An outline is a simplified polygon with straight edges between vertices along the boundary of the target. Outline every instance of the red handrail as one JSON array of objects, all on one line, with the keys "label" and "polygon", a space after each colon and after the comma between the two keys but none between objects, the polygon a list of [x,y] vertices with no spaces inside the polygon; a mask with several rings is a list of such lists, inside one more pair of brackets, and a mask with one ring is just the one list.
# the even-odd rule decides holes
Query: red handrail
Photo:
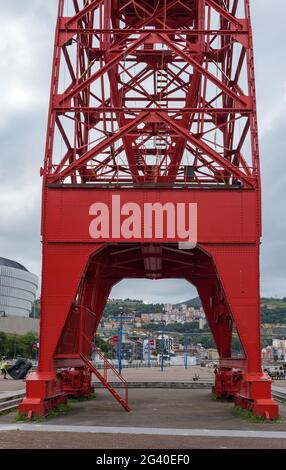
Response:
[{"label": "red handrail", "polygon": [[104,360],[104,368],[107,364],[109,369],[110,368],[115,374],[122,382],[127,383],[126,379],[123,378],[116,369],[112,364],[112,363],[108,361],[108,360],[104,355],[100,349],[96,346],[95,346],[93,342],[93,348],[96,352],[100,358]]},{"label": "red handrail", "polygon": [[90,370],[92,372],[96,375],[96,376],[103,384],[113,396],[120,404],[126,411],[130,411],[130,409],[128,403],[128,385],[126,381],[124,381],[125,383],[125,398],[124,400],[106,379],[105,379],[85,355],[81,354],[82,359]]},{"label": "red handrail", "polygon": [[107,374],[108,368],[112,370],[114,373],[124,385],[125,391],[125,401],[128,407],[128,383],[124,377],[122,377],[112,364],[107,359],[99,348],[93,343],[93,348],[101,359],[103,359],[104,363],[104,378],[107,382]]},{"label": "red handrail", "polygon": [[[124,408],[128,411],[130,411],[128,404],[128,385],[127,381],[123,378],[115,368],[107,359],[102,352],[90,339],[87,335],[85,331],[85,321],[84,310],[88,314],[96,317],[95,313],[87,307],[81,306],[80,309],[80,332],[79,351],[80,355],[89,368],[94,372],[96,376],[110,392]],[[83,344],[85,340],[91,349],[93,349],[103,361],[104,367],[104,375],[102,376],[85,355]],[[116,392],[112,386],[108,381],[108,370],[109,368],[124,385],[125,391],[125,400]]]}]

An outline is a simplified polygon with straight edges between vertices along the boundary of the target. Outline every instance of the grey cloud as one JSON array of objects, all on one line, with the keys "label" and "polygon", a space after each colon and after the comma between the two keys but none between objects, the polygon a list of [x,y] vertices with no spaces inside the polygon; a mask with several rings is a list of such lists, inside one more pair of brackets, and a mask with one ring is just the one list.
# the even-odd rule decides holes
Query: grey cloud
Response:
[{"label": "grey cloud", "polygon": [[143,299],[147,302],[158,303],[175,303],[187,300],[196,296],[197,292],[194,286],[184,280],[179,279],[151,280],[136,280],[125,280],[121,282],[113,288],[111,297],[116,298],[136,298]]}]

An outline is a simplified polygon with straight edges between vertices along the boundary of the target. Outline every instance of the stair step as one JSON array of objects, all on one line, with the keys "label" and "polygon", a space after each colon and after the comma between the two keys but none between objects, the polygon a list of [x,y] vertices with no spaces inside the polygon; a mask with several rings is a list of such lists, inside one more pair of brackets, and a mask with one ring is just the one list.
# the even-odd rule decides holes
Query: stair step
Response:
[{"label": "stair step", "polygon": [[7,400],[7,401],[0,404],[0,413],[7,410],[17,408],[20,403],[22,402],[22,398],[16,398],[18,399]]},{"label": "stair step", "polygon": [[4,408],[1,408],[0,410],[0,414],[6,412],[11,411],[17,408],[20,403],[20,401],[18,405],[11,405]]},{"label": "stair step", "polygon": [[15,394],[11,394],[11,392],[7,393],[2,393],[4,394],[0,396],[0,405],[5,402],[16,399],[21,399],[25,396],[25,392],[18,392],[20,393],[15,392]]}]

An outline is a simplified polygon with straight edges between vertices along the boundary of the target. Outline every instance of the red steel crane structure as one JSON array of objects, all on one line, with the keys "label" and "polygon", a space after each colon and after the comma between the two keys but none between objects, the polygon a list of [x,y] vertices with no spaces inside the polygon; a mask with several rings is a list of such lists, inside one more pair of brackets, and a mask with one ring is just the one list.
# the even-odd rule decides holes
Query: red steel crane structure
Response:
[{"label": "red steel crane structure", "polygon": [[[43,182],[42,226],[43,248],[40,349],[38,371],[28,376],[26,397],[19,408],[22,413],[42,414],[66,400],[66,393],[85,394],[91,391],[91,372],[95,372],[89,360],[93,338],[112,287],[124,278],[186,279],[197,288],[220,356],[213,393],[222,396],[234,396],[235,403],[269,419],[277,418],[278,408],[271,396],[271,380],[261,370],[260,329],[259,253],[261,231],[261,196],[253,50],[249,0],[59,0],[45,158],[42,170]],[[232,357],[232,338],[235,333],[239,336],[242,352],[241,357]]]}]

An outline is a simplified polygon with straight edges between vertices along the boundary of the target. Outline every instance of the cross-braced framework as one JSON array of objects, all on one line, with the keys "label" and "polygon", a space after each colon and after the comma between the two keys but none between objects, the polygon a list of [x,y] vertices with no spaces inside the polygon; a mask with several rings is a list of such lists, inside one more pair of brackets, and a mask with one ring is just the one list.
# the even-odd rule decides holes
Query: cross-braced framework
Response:
[{"label": "cross-braced framework", "polygon": [[158,0],[141,2],[128,0],[111,2],[95,1],[80,2],[76,1],[60,2],[60,16],[57,33],[57,46],[55,51],[51,109],[45,165],[45,173],[50,183],[62,182],[76,184],[101,183],[111,184],[170,183],[188,184],[239,185],[248,188],[255,187],[259,176],[254,74],[248,2],[240,1],[175,1]]},{"label": "cross-braced framework", "polygon": [[[59,0],[45,159],[43,170],[43,213],[42,217],[43,263],[39,369],[27,379],[27,395],[19,409],[25,414],[44,414],[65,400],[67,395],[79,396],[91,393],[91,372],[95,375],[125,409],[129,411],[127,387],[125,400],[108,383],[108,370],[116,372],[106,361],[103,377],[89,359],[97,329],[112,287],[124,278],[185,279],[197,287],[220,358],[216,373],[214,391],[216,395],[234,397],[235,403],[269,419],[278,417],[278,408],[271,397],[271,380],[262,370],[260,347],[259,258],[261,231],[261,197],[253,53],[249,0]],[[196,246],[182,248],[178,230],[168,235],[170,220],[180,224],[185,215],[178,208],[197,206]],[[232,339],[236,331],[240,340],[242,355],[238,358],[233,356]],[[152,213],[147,221],[144,211],[147,204]],[[108,215],[98,221],[100,211]]]}]

